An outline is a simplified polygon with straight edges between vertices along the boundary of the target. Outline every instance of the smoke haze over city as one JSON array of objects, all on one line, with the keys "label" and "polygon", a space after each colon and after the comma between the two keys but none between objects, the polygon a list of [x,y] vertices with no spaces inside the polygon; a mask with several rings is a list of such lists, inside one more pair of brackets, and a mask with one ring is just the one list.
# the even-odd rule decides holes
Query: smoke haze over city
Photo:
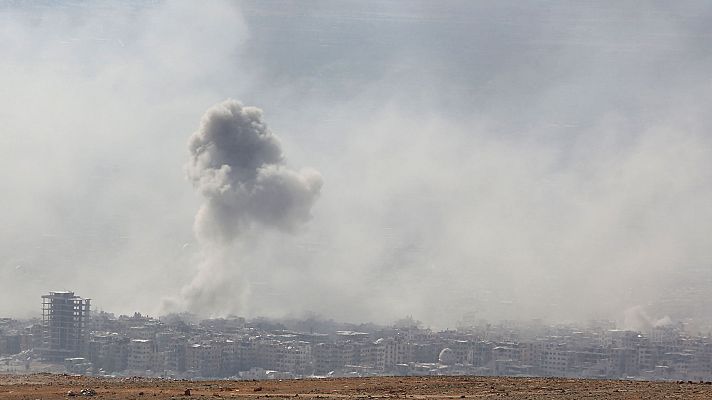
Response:
[{"label": "smoke haze over city", "polygon": [[704,1],[658,2],[499,1],[129,2],[0,2],[0,178],[4,184],[0,212],[0,315],[23,317],[37,315],[39,293],[69,289],[93,299],[92,307],[125,313],[185,311],[211,316],[321,317],[345,321],[390,322],[409,315],[433,327],[453,327],[464,318],[576,321],[608,318],[634,330],[684,319],[708,327],[712,278],[712,113],[712,4]]}]

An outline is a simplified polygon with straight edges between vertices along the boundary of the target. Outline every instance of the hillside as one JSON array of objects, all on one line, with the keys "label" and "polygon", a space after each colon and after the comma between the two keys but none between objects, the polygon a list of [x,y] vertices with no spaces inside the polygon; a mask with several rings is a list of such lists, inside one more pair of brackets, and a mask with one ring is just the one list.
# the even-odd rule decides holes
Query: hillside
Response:
[{"label": "hillside", "polygon": [[[270,399],[287,398],[329,399],[382,399],[405,398],[422,399],[455,398],[567,399],[633,399],[668,398],[707,399],[712,398],[712,385],[708,383],[582,380],[543,378],[467,377],[392,377],[321,379],[270,381],[180,381],[137,378],[96,378],[66,375],[35,374],[31,375],[0,375],[0,399],[64,399],[73,397],[70,392],[80,398],[83,389],[90,389],[94,398],[113,399],[140,399],[147,398],[160,399],[197,398]],[[188,389],[191,396],[186,395]]]}]

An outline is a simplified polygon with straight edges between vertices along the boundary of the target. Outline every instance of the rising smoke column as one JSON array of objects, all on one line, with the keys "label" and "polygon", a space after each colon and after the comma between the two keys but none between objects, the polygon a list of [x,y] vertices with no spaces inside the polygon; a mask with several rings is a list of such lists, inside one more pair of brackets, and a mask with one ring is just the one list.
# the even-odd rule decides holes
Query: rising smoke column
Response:
[{"label": "rising smoke column", "polygon": [[309,219],[311,209],[319,194],[322,184],[321,174],[311,169],[296,171],[286,166],[279,139],[268,129],[262,118],[262,111],[255,107],[247,107],[234,100],[227,100],[212,107],[203,115],[199,129],[191,135],[189,142],[190,159],[187,165],[187,174],[196,189],[204,196],[205,200],[196,216],[194,228],[205,254],[205,259],[192,283],[185,287],[182,294],[188,310],[196,312],[214,314],[216,304],[220,302],[219,297],[231,292],[225,286],[245,288],[245,285],[235,285],[228,282],[232,279],[239,278],[239,264],[226,255],[227,251],[243,232],[255,225],[285,232],[292,232]]},{"label": "rising smoke column", "polygon": [[189,142],[190,160],[187,166],[188,175],[194,186],[206,199],[196,217],[195,228],[199,239],[214,242],[228,242],[235,239],[241,231],[254,223],[288,232],[292,232],[309,219],[311,208],[319,194],[323,180],[318,172],[310,169],[295,171],[286,167],[279,139],[268,129],[262,118],[262,111],[254,107],[246,107],[234,100],[227,100],[210,108],[204,115],[199,129],[192,134]]}]

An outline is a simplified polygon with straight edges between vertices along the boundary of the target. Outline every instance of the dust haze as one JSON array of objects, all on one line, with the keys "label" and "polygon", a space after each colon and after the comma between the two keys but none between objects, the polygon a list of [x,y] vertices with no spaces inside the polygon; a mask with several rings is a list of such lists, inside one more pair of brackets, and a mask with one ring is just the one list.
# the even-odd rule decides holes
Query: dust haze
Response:
[{"label": "dust haze", "polygon": [[[0,178],[4,184],[0,214],[0,314],[20,317],[38,314],[39,295],[49,290],[71,289],[109,311],[160,313],[173,307],[211,315],[280,316],[320,315],[338,320],[388,322],[409,314],[433,327],[455,327],[463,317],[495,320],[540,318],[555,322],[607,318],[636,329],[679,319],[709,326],[709,291],[712,286],[712,116],[708,110],[712,95],[712,5],[704,1],[673,2],[397,2],[126,2],[63,2],[0,3]],[[211,113],[230,113],[234,133],[243,122],[258,131],[258,147],[230,146],[202,157],[195,150],[221,136],[208,136]]]}]

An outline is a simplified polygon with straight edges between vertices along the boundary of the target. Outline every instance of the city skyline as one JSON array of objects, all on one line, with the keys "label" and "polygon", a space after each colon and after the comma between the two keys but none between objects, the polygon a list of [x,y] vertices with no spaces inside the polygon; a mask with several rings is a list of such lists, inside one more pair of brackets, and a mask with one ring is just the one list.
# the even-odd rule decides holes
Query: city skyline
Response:
[{"label": "city skyline", "polygon": [[648,326],[644,332],[616,328],[612,321],[591,321],[585,325],[550,325],[541,321],[490,323],[483,321],[464,323],[455,330],[431,330],[409,316],[386,326],[342,323],[315,318],[286,320],[248,319],[236,316],[203,320],[189,315],[168,315],[158,319],[138,313],[118,316],[103,311],[89,313],[89,301],[71,292],[51,292],[43,296],[42,320],[19,321],[0,317],[0,372],[62,372],[102,377],[139,376],[179,379],[209,379],[226,378],[240,380],[285,379],[327,377],[475,375],[480,376],[548,377],[684,381],[707,382],[712,380],[712,341],[709,333],[694,333],[684,324],[667,320]]}]

